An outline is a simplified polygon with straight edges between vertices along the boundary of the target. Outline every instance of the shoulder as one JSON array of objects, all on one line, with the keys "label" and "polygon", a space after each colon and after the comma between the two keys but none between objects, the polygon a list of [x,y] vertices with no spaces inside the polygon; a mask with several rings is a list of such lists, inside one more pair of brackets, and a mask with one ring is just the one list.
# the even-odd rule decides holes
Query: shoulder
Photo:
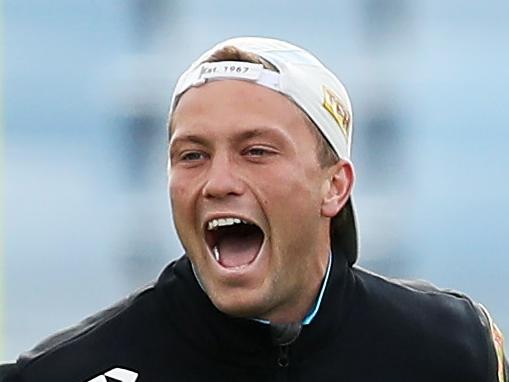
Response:
[{"label": "shoulder", "polygon": [[108,359],[112,353],[121,352],[128,342],[133,340],[136,327],[148,325],[145,321],[145,314],[149,315],[151,310],[155,309],[154,293],[156,284],[153,283],[144,287],[113,305],[85,319],[76,325],[63,330],[47,338],[30,350],[20,355],[16,363],[4,366],[0,371],[0,382],[57,381],[71,380],[82,381],[90,379],[87,373],[101,367],[102,362]]},{"label": "shoulder", "polygon": [[409,280],[388,278],[360,268],[354,268],[355,279],[360,292],[369,303],[375,307],[384,307],[389,314],[402,314],[407,318],[414,316],[417,320],[425,315],[427,324],[435,324],[433,318],[441,319],[440,323],[444,324],[444,319],[467,319],[479,322],[482,312],[479,306],[466,295],[458,291],[447,289],[442,289],[424,280]]},{"label": "shoulder", "polygon": [[17,368],[16,364],[3,364],[5,365],[0,365],[0,382],[18,382],[18,380],[16,376],[17,372]]},{"label": "shoulder", "polygon": [[[189,272],[188,261],[182,257],[167,266],[157,281],[151,283],[113,305],[87,318],[78,324],[49,337],[28,352],[21,354],[15,364],[7,365],[0,368],[0,382],[49,382],[86,381],[112,367],[128,370],[138,362],[148,359],[159,351],[162,345],[171,343],[175,331],[163,330],[171,326],[175,317],[161,301],[168,298],[162,291],[175,290],[177,285],[183,284],[180,280]],[[166,338],[161,333],[168,333]]]},{"label": "shoulder", "polygon": [[52,368],[59,369],[71,368],[77,364],[83,364],[86,355],[87,362],[92,364],[104,357],[109,345],[114,342],[116,337],[120,338],[127,329],[135,325],[141,318],[140,311],[147,305],[154,290],[154,284],[150,284],[111,306],[85,319],[76,325],[61,331],[45,339],[31,350],[20,355],[16,364],[20,373],[30,375],[48,371]]},{"label": "shoulder", "polygon": [[[431,354],[437,368],[441,367],[458,370],[464,375],[469,375],[470,380],[496,381],[495,376],[504,358],[497,355],[493,334],[495,326],[486,310],[463,293],[447,289],[441,289],[428,282],[420,280],[406,280],[386,278],[360,268],[353,269],[363,308],[375,313],[379,323],[377,330],[390,330],[395,343],[406,345],[416,357],[427,357]],[[487,375],[494,376],[488,379]]]}]

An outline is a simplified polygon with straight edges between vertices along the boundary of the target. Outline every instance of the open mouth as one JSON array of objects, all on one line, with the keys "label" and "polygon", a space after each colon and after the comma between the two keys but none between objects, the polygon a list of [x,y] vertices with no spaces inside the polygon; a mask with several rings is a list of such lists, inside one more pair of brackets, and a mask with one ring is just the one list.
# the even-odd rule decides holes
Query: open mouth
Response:
[{"label": "open mouth", "polygon": [[264,239],[264,232],[255,224],[237,217],[232,216],[228,217],[212,219],[206,223],[205,230],[205,235],[206,241],[216,261],[224,267],[231,268],[248,265],[254,261],[259,253]]}]

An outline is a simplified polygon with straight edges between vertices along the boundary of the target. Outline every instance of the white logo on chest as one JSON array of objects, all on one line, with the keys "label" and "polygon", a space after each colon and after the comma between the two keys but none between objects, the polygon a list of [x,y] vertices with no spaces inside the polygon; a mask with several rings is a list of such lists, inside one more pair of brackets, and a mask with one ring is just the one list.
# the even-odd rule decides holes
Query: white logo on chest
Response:
[{"label": "white logo on chest", "polygon": [[114,368],[109,371],[94,378],[87,382],[107,382],[111,381],[106,378],[107,377],[114,380],[120,382],[135,382],[138,377],[138,373],[128,370],[120,368]]}]

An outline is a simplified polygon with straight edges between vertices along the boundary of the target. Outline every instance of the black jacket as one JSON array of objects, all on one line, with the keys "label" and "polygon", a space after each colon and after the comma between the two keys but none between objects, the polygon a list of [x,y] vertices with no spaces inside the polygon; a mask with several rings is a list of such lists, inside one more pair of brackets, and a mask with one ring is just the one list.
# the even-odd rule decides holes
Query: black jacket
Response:
[{"label": "black jacket", "polygon": [[[158,281],[112,307],[84,321],[78,326],[51,337],[29,352],[20,356],[16,363],[0,368],[0,382],[89,382],[252,381],[341,381],[346,382],[397,381],[497,382],[497,355],[493,343],[490,318],[481,308],[463,295],[437,289],[427,284],[389,280],[355,267],[349,267],[341,256],[334,257],[330,278],[318,313],[310,324],[302,327],[274,327],[248,319],[231,318],[217,310],[197,283],[188,260],[185,256],[171,264],[164,270]],[[285,340],[285,329],[290,335]]]}]

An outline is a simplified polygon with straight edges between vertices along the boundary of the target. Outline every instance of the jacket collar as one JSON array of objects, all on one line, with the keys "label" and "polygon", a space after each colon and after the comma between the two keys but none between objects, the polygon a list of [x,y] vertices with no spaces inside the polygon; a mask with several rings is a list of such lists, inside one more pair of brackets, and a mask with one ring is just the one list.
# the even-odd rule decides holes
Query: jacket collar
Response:
[{"label": "jacket collar", "polygon": [[[212,303],[195,278],[190,261],[186,255],[168,266],[161,274],[156,286],[159,302],[167,316],[168,330],[176,330],[191,347],[223,361],[229,357],[245,365],[257,365],[269,363],[277,350],[273,343],[270,326],[250,319],[231,317],[219,311]],[[344,256],[333,254],[331,271],[318,312],[310,324],[303,326],[299,336],[292,345],[292,352],[297,357],[304,357],[306,353],[317,351],[330,341],[332,333],[339,333],[348,314],[352,299],[353,279],[351,270]]]}]

